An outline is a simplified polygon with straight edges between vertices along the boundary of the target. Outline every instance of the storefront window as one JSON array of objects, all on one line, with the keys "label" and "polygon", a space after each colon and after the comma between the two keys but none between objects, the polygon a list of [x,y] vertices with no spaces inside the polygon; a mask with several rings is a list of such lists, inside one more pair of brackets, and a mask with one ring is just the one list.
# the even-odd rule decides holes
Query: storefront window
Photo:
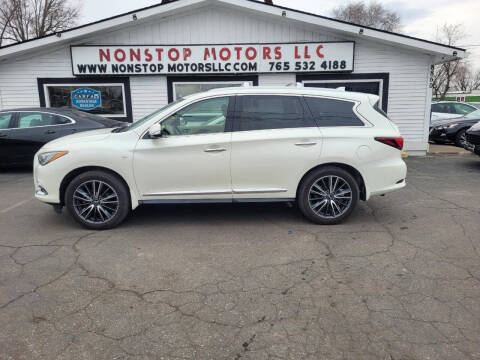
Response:
[{"label": "storefront window", "polygon": [[[186,96],[196,93],[213,89],[217,88],[236,87],[240,87],[246,82],[240,81],[236,82],[179,82],[173,83],[173,88],[174,100],[177,100]],[[252,85],[254,84],[250,81],[246,83]]]},{"label": "storefront window", "polygon": [[345,91],[352,92],[358,92],[376,95],[380,97],[380,104],[383,109],[383,80],[379,79],[367,80],[338,80],[340,81],[332,80],[308,80],[304,81],[304,86],[307,87],[332,88],[345,88]]},{"label": "storefront window", "polygon": [[125,92],[123,84],[66,84],[45,84],[46,106],[56,108],[67,107],[107,117],[127,117],[125,99]]}]

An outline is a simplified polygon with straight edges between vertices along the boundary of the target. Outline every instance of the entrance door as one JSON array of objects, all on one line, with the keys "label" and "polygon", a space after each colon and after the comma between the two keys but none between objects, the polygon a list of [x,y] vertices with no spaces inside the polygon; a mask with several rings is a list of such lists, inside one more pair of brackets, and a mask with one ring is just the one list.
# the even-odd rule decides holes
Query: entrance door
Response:
[{"label": "entrance door", "polygon": [[233,105],[232,97],[216,97],[190,104],[162,121],[163,136],[155,139],[145,137],[139,140],[134,155],[134,172],[138,188],[143,200],[159,202],[184,199],[213,200],[223,199],[231,201],[232,195],[230,168],[231,144],[231,133],[228,127],[229,107]]}]

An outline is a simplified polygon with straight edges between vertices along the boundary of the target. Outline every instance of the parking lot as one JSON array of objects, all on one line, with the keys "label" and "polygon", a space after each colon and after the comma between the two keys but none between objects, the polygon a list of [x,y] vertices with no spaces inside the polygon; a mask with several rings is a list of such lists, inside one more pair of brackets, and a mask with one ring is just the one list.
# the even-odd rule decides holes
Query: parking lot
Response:
[{"label": "parking lot", "polygon": [[344,225],[328,227],[309,224],[295,209],[284,204],[258,205],[196,205],[140,207],[122,227],[108,232],[94,232],[80,229],[67,214],[57,215],[47,206],[33,199],[31,174],[27,171],[1,171],[0,180],[0,359],[387,359],[392,360],[449,359],[480,359],[480,158],[472,155],[456,156],[443,155],[408,159],[409,175],[407,189],[362,204],[356,213]]}]

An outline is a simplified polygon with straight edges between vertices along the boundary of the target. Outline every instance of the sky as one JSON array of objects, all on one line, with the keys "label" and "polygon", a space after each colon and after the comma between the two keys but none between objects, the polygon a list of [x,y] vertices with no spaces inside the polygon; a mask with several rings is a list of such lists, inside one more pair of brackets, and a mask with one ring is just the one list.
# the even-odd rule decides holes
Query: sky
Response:
[{"label": "sky", "polygon": [[[464,47],[470,52],[468,60],[475,68],[480,69],[480,23],[479,19],[480,9],[480,0],[380,0],[383,5],[390,10],[396,11],[402,19],[402,33],[424,39],[435,40],[438,27],[445,23],[452,24],[461,23],[465,37],[457,46]],[[82,16],[78,23],[83,24],[162,2],[159,0],[82,0]],[[327,1],[315,0],[274,0],[275,4],[331,17],[332,8],[348,3],[348,0],[331,0]]]}]

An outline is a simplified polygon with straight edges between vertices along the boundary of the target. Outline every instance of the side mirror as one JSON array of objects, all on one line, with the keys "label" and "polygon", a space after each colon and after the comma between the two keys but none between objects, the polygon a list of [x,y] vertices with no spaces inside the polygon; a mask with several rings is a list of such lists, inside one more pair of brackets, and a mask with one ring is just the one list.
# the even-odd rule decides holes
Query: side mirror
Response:
[{"label": "side mirror", "polygon": [[159,123],[155,123],[149,130],[149,136],[152,138],[157,138],[162,137],[162,125]]}]

